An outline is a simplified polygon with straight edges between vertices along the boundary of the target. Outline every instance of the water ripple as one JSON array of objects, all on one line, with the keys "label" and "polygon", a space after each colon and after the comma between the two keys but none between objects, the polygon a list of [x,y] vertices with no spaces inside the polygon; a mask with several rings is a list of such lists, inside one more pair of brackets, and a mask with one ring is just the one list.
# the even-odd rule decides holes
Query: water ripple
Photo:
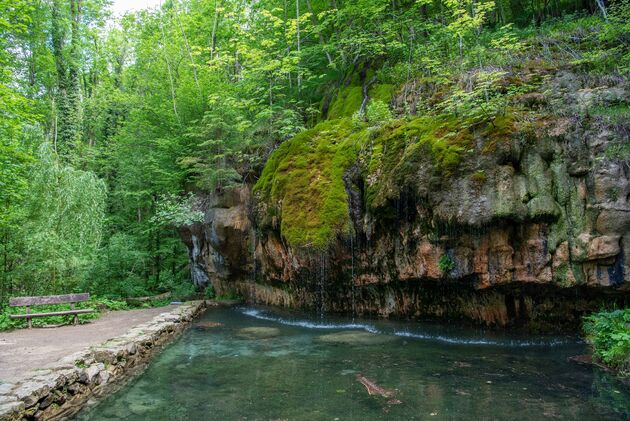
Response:
[{"label": "water ripple", "polygon": [[295,319],[287,319],[280,317],[269,315],[260,310],[251,308],[240,308],[239,311],[243,314],[257,319],[269,321],[280,324],[289,326],[300,327],[308,329],[334,329],[338,330],[349,329],[363,330],[367,332],[377,334],[392,335],[406,338],[438,342],[448,344],[457,345],[489,346],[518,348],[531,347],[554,347],[564,345],[580,343],[575,339],[566,339],[554,338],[535,340],[503,339],[477,338],[465,338],[453,336],[448,336],[436,334],[423,333],[407,330],[384,331],[371,324],[355,323],[326,323]]}]

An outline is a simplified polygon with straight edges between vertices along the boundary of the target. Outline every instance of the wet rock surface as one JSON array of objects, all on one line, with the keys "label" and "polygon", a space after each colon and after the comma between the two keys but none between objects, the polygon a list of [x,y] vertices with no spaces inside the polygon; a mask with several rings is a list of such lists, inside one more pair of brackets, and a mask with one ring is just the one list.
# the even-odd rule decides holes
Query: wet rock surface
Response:
[{"label": "wet rock surface", "polygon": [[[590,114],[584,110],[612,103],[629,104],[630,88],[623,80],[612,86],[595,86],[599,81],[586,82],[574,73],[561,71],[546,82],[548,89],[523,98],[530,104],[566,104],[542,113],[508,115],[501,125],[471,133],[471,148],[461,154],[457,170],[446,175],[426,152],[410,162],[404,153],[389,167],[377,160],[372,167],[366,164],[371,155],[360,155],[344,176],[353,235],[336,237],[324,251],[292,246],[282,234],[282,202],[270,203],[252,193],[249,185],[230,192],[210,193],[200,206],[206,216],[205,223],[184,229],[182,235],[207,279],[219,293],[238,292],[250,302],[395,317],[460,319],[495,326],[528,326],[536,330],[552,330],[565,325],[574,330],[582,314],[600,308],[603,303],[628,304],[630,294],[630,163],[614,153],[628,143],[628,123]],[[201,248],[194,246],[193,238],[203,238]],[[366,192],[372,188],[374,198],[369,199]]]},{"label": "wet rock surface", "polygon": [[358,331],[344,331],[340,332],[337,332],[320,336],[318,340],[325,343],[335,343],[360,346],[361,345],[376,345],[391,342],[397,340],[397,338],[390,336]]},{"label": "wet rock surface", "polygon": [[280,331],[278,328],[270,327],[246,327],[248,328],[243,328],[238,331],[238,335],[246,337],[253,338],[263,339],[270,338],[280,335]]},{"label": "wet rock surface", "polygon": [[43,420],[54,420],[68,417],[77,412],[92,399],[115,389],[126,379],[141,371],[152,355],[171,339],[181,332],[204,307],[203,300],[184,304],[166,313],[160,314],[150,321],[135,327],[121,336],[60,359],[54,367],[16,384],[0,383],[0,421],[32,419]]}]

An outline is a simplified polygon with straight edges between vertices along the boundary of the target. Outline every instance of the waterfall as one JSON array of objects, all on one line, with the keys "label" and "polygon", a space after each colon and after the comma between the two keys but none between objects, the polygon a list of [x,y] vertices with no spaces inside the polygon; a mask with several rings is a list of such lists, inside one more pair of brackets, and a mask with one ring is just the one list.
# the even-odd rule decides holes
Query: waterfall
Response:
[{"label": "waterfall", "polygon": [[320,319],[323,319],[325,311],[325,297],[326,265],[327,257],[324,252],[319,252],[319,269],[317,278],[318,284],[319,302],[319,306],[318,311]]},{"label": "waterfall", "polygon": [[352,320],[354,321],[356,314],[355,291],[355,286],[354,263],[354,238],[351,234],[350,238],[351,258],[351,294],[352,316]]},{"label": "waterfall", "polygon": [[204,269],[201,257],[201,251],[199,239],[195,234],[192,234],[192,248],[189,255],[191,264],[191,277],[194,285],[198,287],[206,287],[209,283],[209,279]]},{"label": "waterfall", "polygon": [[256,281],[256,272],[257,268],[256,255],[256,251],[257,237],[255,228],[254,228],[252,224],[251,233],[252,242],[251,240],[252,247],[251,245],[252,270],[252,282],[255,283]]}]

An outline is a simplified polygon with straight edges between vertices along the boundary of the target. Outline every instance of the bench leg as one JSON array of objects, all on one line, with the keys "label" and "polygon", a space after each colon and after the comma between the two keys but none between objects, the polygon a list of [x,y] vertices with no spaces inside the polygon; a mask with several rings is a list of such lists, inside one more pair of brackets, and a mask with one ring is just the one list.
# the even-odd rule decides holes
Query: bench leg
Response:
[{"label": "bench leg", "polygon": [[[79,319],[77,314],[75,314],[73,318],[73,323],[74,325],[78,325]],[[75,303],[71,303],[71,310],[75,310]]]},{"label": "bench leg", "polygon": [[[32,328],[32,321],[31,317],[27,317],[27,322],[29,330],[30,329]],[[26,306],[26,313],[27,315],[30,314],[30,306]]]}]

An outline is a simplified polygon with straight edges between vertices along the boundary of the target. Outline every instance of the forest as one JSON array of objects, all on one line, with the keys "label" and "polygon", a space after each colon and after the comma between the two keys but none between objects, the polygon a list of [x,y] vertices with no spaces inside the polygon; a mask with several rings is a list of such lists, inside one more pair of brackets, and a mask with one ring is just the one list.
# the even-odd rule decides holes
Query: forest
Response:
[{"label": "forest", "polygon": [[164,0],[120,14],[121,0],[0,0],[0,419],[307,419],[630,419],[630,0]]},{"label": "forest", "polygon": [[[119,299],[171,292],[176,299],[215,294],[211,286],[192,283],[188,249],[181,239],[181,228],[203,221],[204,215],[195,204],[204,195],[251,185],[260,199],[275,201],[295,185],[306,190],[282,204],[282,237],[290,246],[326,249],[334,238],[350,232],[344,186],[333,181],[319,188],[321,204],[307,187],[333,176],[285,170],[294,153],[316,162],[331,151],[337,164],[361,159],[364,142],[384,127],[412,130],[438,124],[453,132],[490,127],[500,131],[517,112],[521,123],[533,122],[546,112],[537,106],[537,93],[557,70],[569,69],[604,84],[626,83],[630,66],[630,1],[621,0],[166,0],[161,6],[114,17],[108,0],[0,0],[0,310],[10,297],[87,291],[97,297]],[[621,130],[621,141],[608,148],[605,158],[630,163],[627,99],[623,98],[571,114],[602,116]],[[456,136],[432,143],[440,173],[455,174],[469,145]],[[378,185],[366,193],[369,207],[382,210],[393,194]],[[280,213],[269,207],[260,218],[260,229],[274,225]],[[443,254],[438,265],[444,273],[456,267],[451,257]],[[365,165],[388,164],[392,158],[384,152]],[[470,176],[481,185],[487,180],[487,170],[479,169]],[[305,216],[302,208],[310,203],[325,210]],[[301,142],[320,142],[316,152],[302,149]],[[557,110],[565,105],[560,100],[547,106]],[[405,167],[384,167],[391,175]],[[349,139],[353,142],[338,146],[337,139]],[[535,110],[522,113],[523,103]],[[403,185],[393,177],[388,185]]]}]

